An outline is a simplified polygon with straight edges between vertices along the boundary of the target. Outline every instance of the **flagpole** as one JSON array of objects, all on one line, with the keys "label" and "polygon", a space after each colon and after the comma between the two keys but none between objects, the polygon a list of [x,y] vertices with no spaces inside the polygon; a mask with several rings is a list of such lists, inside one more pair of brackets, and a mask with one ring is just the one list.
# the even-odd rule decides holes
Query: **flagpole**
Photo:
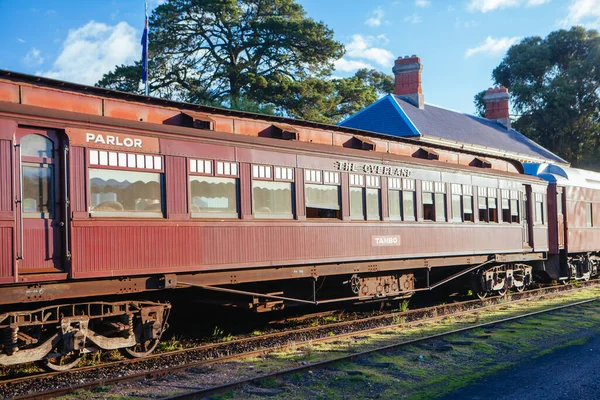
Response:
[{"label": "flagpole", "polygon": [[148,76],[148,9],[147,0],[145,2],[145,26],[142,39],[142,44],[143,48],[142,53],[142,79],[145,84],[145,95],[147,96],[149,95]]}]

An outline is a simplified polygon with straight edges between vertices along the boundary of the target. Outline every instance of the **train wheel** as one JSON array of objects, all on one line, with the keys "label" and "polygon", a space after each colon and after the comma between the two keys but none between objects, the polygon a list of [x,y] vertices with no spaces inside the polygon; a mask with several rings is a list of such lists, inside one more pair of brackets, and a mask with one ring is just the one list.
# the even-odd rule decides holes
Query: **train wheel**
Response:
[{"label": "train wheel", "polygon": [[524,292],[525,288],[525,285],[524,284],[520,286],[515,286],[516,290],[521,293]]},{"label": "train wheel", "polygon": [[121,352],[123,355],[129,358],[143,358],[148,356],[155,350],[159,343],[161,339],[157,338],[139,343],[132,347],[128,348],[123,348]]},{"label": "train wheel", "polygon": [[497,289],[497,294],[500,296],[505,296],[507,293],[507,289],[505,285],[502,289],[498,290]]},{"label": "train wheel", "polygon": [[478,298],[482,300],[486,298],[488,296],[489,292],[490,291],[485,291],[481,290],[481,291],[474,292]]},{"label": "train wheel", "polygon": [[81,359],[81,353],[77,352],[73,352],[66,355],[63,355],[56,357],[47,358],[38,362],[39,366],[44,369],[51,372],[57,372],[66,371],[71,369],[75,367],[80,363]]}]

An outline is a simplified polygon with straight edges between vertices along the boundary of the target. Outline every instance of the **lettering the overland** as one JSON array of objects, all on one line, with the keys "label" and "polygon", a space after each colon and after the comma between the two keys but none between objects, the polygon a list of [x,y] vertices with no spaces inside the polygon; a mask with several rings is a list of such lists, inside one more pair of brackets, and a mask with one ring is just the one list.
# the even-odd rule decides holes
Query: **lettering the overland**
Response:
[{"label": "lettering the overland", "polygon": [[369,164],[363,164],[351,162],[334,161],[334,168],[337,170],[349,172],[361,172],[371,174],[385,175],[390,176],[407,178],[412,176],[412,170],[408,168],[396,167],[392,166],[388,166]]}]

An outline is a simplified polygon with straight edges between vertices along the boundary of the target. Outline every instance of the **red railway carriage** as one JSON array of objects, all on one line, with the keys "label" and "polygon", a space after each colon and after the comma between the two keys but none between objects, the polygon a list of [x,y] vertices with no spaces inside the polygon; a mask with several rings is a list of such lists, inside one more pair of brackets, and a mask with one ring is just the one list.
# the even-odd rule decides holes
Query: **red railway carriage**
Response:
[{"label": "red railway carriage", "polygon": [[[207,298],[212,291],[251,298],[247,303],[257,309],[281,306],[286,302],[322,303],[331,301],[406,297],[418,290],[428,290],[470,272],[479,294],[515,287],[521,291],[531,280],[533,266],[541,263],[549,249],[546,212],[546,181],[524,174],[518,161],[442,147],[425,147],[417,140],[380,135],[353,129],[153,99],[0,71],[0,306],[0,329],[7,332],[0,348],[0,365],[45,359],[46,365],[55,369],[73,366],[81,352],[124,347],[130,356],[143,356],[154,349],[164,329],[169,305],[157,302],[133,300],[128,294],[196,286],[207,290],[196,294]],[[306,300],[305,290],[312,290],[313,300]]]},{"label": "red railway carriage", "polygon": [[597,206],[600,201],[600,173],[562,166],[543,164],[526,164],[526,173],[543,178],[549,182],[548,189],[549,256],[545,264],[544,269],[552,279],[558,280],[581,279],[588,279],[592,276],[597,275],[600,262],[599,252],[600,234],[600,211]]}]

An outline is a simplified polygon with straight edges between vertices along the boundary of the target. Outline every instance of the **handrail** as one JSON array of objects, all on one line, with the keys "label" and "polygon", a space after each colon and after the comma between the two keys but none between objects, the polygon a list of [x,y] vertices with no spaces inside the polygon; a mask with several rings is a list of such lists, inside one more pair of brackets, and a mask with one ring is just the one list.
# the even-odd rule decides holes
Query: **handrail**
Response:
[{"label": "handrail", "polygon": [[65,260],[70,262],[71,258],[71,254],[69,244],[69,211],[70,201],[68,195],[68,178],[67,167],[69,147],[66,144],[63,148],[63,153],[62,174],[63,180],[62,184],[63,190],[63,218],[64,238]]},{"label": "handrail", "polygon": [[23,206],[22,202],[23,198],[23,170],[22,163],[21,146],[18,142],[14,146],[16,153],[18,150],[18,158],[19,184],[19,198],[14,200],[19,209],[19,243],[17,249],[17,253],[16,260],[24,260],[24,249],[23,242],[24,238],[23,229]]}]

